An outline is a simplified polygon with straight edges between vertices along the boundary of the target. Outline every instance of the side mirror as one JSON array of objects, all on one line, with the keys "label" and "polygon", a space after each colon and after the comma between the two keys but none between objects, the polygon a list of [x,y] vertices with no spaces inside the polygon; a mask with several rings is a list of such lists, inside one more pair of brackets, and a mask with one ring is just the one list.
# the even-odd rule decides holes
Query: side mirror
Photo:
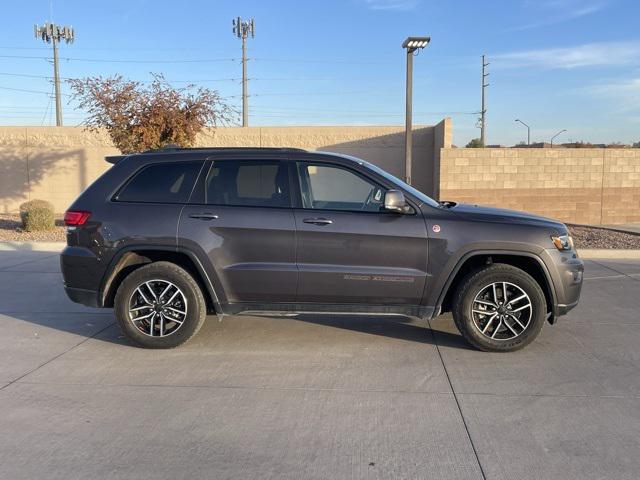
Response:
[{"label": "side mirror", "polygon": [[406,202],[404,195],[402,191],[392,189],[387,191],[385,195],[384,204],[385,211],[386,210],[404,214],[409,212],[410,207]]}]

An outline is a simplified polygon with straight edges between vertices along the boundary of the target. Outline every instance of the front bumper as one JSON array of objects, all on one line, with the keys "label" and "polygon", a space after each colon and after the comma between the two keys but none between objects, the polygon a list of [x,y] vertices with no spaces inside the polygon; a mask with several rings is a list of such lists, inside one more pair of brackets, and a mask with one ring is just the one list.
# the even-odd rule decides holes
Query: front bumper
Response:
[{"label": "front bumper", "polygon": [[576,251],[562,252],[556,249],[546,249],[544,252],[544,260],[550,273],[555,295],[553,310],[554,317],[565,315],[578,304],[582,288],[584,268],[584,262],[580,259]]}]

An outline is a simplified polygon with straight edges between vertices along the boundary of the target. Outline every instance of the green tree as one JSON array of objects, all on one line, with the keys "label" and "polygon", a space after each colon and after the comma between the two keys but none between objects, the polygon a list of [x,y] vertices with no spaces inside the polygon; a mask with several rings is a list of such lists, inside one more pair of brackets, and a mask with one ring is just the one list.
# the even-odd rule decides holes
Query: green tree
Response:
[{"label": "green tree", "polygon": [[223,100],[217,91],[191,85],[181,88],[175,88],[166,82],[161,74],[153,74],[153,81],[148,85],[144,85],[140,82],[127,80],[120,76],[104,78],[100,76],[69,80],[73,99],[78,100],[78,107],[86,111],[88,116],[85,122],[86,127],[91,130],[106,129],[116,147],[123,153],[131,153],[160,148],[170,144],[186,147],[192,146],[198,133],[206,126],[215,126],[229,123],[236,118],[237,112]]},{"label": "green tree", "polygon": [[482,143],[480,138],[473,138],[466,146],[466,148],[483,148],[484,145]]}]

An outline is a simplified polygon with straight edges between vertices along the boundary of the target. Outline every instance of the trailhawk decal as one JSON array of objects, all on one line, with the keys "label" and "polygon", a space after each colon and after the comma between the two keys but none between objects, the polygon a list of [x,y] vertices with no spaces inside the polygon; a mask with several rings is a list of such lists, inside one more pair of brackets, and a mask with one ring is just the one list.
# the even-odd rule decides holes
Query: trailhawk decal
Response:
[{"label": "trailhawk decal", "polygon": [[408,283],[414,283],[415,281],[414,277],[394,276],[372,275],[361,275],[347,274],[342,277],[346,280],[365,281],[391,282]]}]

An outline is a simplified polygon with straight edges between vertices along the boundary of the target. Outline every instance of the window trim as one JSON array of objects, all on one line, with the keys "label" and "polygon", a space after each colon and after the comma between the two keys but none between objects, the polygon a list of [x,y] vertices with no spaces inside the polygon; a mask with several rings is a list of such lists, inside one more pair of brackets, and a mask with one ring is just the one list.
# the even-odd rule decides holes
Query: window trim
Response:
[{"label": "window trim", "polygon": [[[200,177],[196,183],[188,204],[192,205],[218,207],[251,208],[290,209],[294,208],[294,187],[291,181],[291,167],[288,159],[279,157],[262,157],[258,158],[234,157],[210,158],[207,159],[208,165],[201,173]],[[288,205],[282,206],[258,205],[240,205],[213,203],[206,203],[206,182],[210,172],[213,167],[215,162],[257,163],[279,164],[287,170],[287,180],[289,191],[289,200]],[[196,196],[196,201],[192,198]]]},{"label": "window trim", "polygon": [[[294,169],[297,182],[297,196],[298,196],[296,208],[307,211],[347,212],[352,213],[387,215],[398,215],[400,213],[386,210],[374,211],[343,209],[336,209],[324,208],[320,209],[314,208],[306,208],[303,203],[302,186],[302,181],[299,170],[300,166],[323,166],[337,168],[346,170],[383,189],[386,191],[394,189],[388,186],[350,166],[335,162],[319,160],[294,160]],[[406,198],[406,193],[405,196],[406,200],[412,209],[412,211],[401,215],[416,215],[418,210],[411,200]]]},{"label": "window trim", "polygon": [[[188,160],[164,162],[165,161],[152,162],[142,165],[131,174],[114,193],[110,198],[110,202],[126,204],[139,204],[162,205],[187,205],[189,202],[199,181],[203,168],[206,163],[206,159],[201,159],[199,160]],[[168,165],[189,164],[200,163],[200,167],[197,173],[190,192],[188,194],[185,202],[155,201],[127,200],[120,200],[117,198],[129,185],[135,178],[145,170],[152,167],[161,165],[163,166]]]}]

